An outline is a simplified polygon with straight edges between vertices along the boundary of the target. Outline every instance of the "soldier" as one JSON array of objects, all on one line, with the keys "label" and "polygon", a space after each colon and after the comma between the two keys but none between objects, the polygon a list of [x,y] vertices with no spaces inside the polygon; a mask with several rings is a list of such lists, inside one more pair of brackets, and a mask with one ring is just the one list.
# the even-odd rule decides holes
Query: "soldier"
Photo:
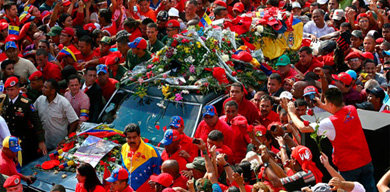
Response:
[{"label": "soldier", "polygon": [[30,99],[33,103],[41,94],[42,96],[42,89],[44,81],[43,75],[41,71],[35,71],[34,73],[30,75],[29,80],[30,80],[30,84],[27,88],[27,90],[26,94],[29,100]]},{"label": "soldier", "polygon": [[4,94],[0,95],[1,112],[9,127],[11,135],[15,136],[20,138],[22,142],[21,145],[23,149],[22,153],[24,162],[26,163],[31,161],[39,157],[38,149],[46,156],[47,152],[46,146],[44,140],[44,132],[36,110],[34,106],[31,101],[19,94],[19,81],[17,77],[9,77],[6,81],[4,87],[6,91],[6,95]]}]

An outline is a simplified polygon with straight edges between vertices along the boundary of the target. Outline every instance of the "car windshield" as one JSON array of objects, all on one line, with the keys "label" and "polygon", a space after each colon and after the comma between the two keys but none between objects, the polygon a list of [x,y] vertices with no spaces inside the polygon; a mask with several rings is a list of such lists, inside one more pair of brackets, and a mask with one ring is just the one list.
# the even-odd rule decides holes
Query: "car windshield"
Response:
[{"label": "car windshield", "polygon": [[143,97],[143,99],[129,92],[123,90],[119,90],[112,99],[105,109],[102,116],[102,122],[108,123],[112,124],[113,128],[123,131],[125,126],[130,123],[135,123],[139,125],[141,130],[141,136],[148,139],[150,144],[157,145],[163,137],[164,131],[164,127],[168,128],[168,125],[172,116],[178,115],[182,117],[185,123],[185,135],[192,136],[194,127],[197,125],[198,117],[201,109],[201,105],[196,103],[180,103],[164,100],[162,98],[147,96]]}]

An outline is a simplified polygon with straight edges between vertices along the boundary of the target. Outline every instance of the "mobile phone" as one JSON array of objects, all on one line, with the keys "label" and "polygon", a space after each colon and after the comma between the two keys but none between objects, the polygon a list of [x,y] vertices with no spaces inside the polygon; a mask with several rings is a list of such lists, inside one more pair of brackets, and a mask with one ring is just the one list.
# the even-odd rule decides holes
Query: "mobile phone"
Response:
[{"label": "mobile phone", "polygon": [[192,142],[192,143],[196,144],[200,144],[200,140],[195,138],[194,138]]}]

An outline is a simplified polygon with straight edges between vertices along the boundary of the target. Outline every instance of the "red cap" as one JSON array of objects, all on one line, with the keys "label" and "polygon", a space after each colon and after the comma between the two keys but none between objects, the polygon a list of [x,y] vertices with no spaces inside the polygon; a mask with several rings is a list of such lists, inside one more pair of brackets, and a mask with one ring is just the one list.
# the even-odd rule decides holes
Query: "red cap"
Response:
[{"label": "red cap", "polygon": [[5,188],[13,187],[19,185],[21,181],[21,180],[20,176],[16,175],[14,175],[9,177],[8,177],[4,183],[3,186]]},{"label": "red cap", "polygon": [[355,58],[362,58],[362,56],[359,52],[353,51],[354,52],[350,52],[345,58],[345,60],[347,60]]},{"label": "red cap", "polygon": [[90,23],[86,24],[83,26],[83,28],[84,30],[89,31],[91,32],[97,28],[95,25],[96,24]]},{"label": "red cap", "polygon": [[60,32],[67,34],[71,36],[74,36],[75,33],[73,28],[67,27],[66,27]]},{"label": "red cap", "polygon": [[234,4],[233,11],[235,10],[239,12],[240,13],[242,13],[244,10],[245,9],[243,3],[242,2],[238,2]]},{"label": "red cap", "polygon": [[17,77],[13,76],[8,78],[7,79],[4,85],[4,88],[12,87],[16,85],[19,81]]},{"label": "red cap", "polygon": [[217,5],[227,8],[227,6],[226,2],[225,2],[221,0],[217,0],[213,2],[215,3],[213,4]]},{"label": "red cap", "polygon": [[243,116],[240,115],[235,117],[231,120],[231,124],[237,126],[244,125],[248,125],[247,119]]},{"label": "red cap", "polygon": [[369,59],[374,60],[374,55],[372,53],[368,52],[365,52],[361,54],[365,59]]},{"label": "red cap", "polygon": [[119,62],[119,58],[113,55],[112,56],[108,56],[105,61],[105,65],[110,66],[118,63]]},{"label": "red cap", "polygon": [[308,94],[318,93],[318,91],[316,87],[312,86],[308,86],[304,89],[304,93],[303,96],[310,95]]},{"label": "red cap", "polygon": [[267,128],[267,130],[271,130],[271,128],[272,126],[277,125],[281,126],[282,125],[281,122],[273,121],[275,122],[270,123]]},{"label": "red cap", "polygon": [[31,81],[41,79],[43,75],[41,71],[36,71],[30,75],[29,80]]},{"label": "red cap", "polygon": [[166,173],[162,173],[158,175],[151,175],[150,178],[151,181],[158,183],[164,186],[165,187],[170,187],[172,184],[173,178],[170,174]]},{"label": "red cap", "polygon": [[242,51],[237,54],[232,55],[232,58],[240,61],[247,62],[251,62],[253,58],[249,52],[245,51]]},{"label": "red cap", "polygon": [[0,30],[8,29],[9,24],[5,22],[1,22],[3,23],[0,23]]},{"label": "red cap", "polygon": [[345,85],[347,85],[347,86],[351,84],[352,80],[352,78],[348,73],[342,72],[337,75],[332,75],[333,79],[340,81]]},{"label": "red cap", "polygon": [[12,41],[17,42],[19,38],[19,36],[15,35],[8,35],[5,40],[5,42],[7,42]]},{"label": "red cap", "polygon": [[166,188],[161,191],[163,192],[175,192],[175,190],[171,188]]},{"label": "red cap", "polygon": [[174,27],[179,28],[180,26],[180,22],[178,20],[173,19],[169,20],[166,24],[166,27]]},{"label": "red cap", "polygon": [[256,125],[254,128],[255,137],[256,136],[265,136],[267,129],[267,128],[262,125]]},{"label": "red cap", "polygon": [[137,37],[134,41],[128,44],[130,48],[134,48],[145,49],[147,48],[147,42],[144,38],[140,37]]},{"label": "red cap", "polygon": [[301,165],[305,162],[313,160],[312,159],[312,154],[309,148],[306,147],[301,145],[298,145],[293,149],[291,153],[291,157],[298,161],[299,164]]},{"label": "red cap", "polygon": [[368,18],[368,15],[365,13],[361,13],[357,16],[357,20],[358,22],[361,18],[365,17]]},{"label": "red cap", "polygon": [[72,3],[68,0],[62,0],[62,5],[64,6],[68,6]]},{"label": "red cap", "polygon": [[382,38],[378,38],[375,40],[377,44],[379,44],[383,43],[384,39],[385,38],[380,37]]}]

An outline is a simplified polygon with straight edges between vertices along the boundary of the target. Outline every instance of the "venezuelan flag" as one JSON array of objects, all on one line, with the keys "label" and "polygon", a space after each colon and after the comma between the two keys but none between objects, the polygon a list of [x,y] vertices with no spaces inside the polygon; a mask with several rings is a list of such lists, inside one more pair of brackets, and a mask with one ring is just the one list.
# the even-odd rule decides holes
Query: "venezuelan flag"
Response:
[{"label": "venezuelan flag", "polygon": [[24,23],[31,17],[31,13],[30,15],[27,11],[23,11],[20,15],[19,17],[19,21],[22,23]]},{"label": "venezuelan flag", "polygon": [[212,21],[211,20],[207,14],[208,13],[204,13],[203,17],[201,18],[198,25],[201,27],[204,27],[205,28],[211,25]]},{"label": "venezuelan flag", "polygon": [[9,35],[19,35],[19,28],[20,27],[16,26],[9,25],[8,30]]},{"label": "venezuelan flag", "polygon": [[33,9],[33,6],[30,4],[28,4],[28,5],[24,7],[24,11],[29,12]]},{"label": "venezuelan flag", "polygon": [[64,54],[67,55],[72,56],[73,59],[77,62],[76,56],[74,54],[68,47],[64,47],[60,52],[60,54]]},{"label": "venezuelan flag", "polygon": [[136,191],[150,191],[148,181],[151,175],[156,174],[160,174],[160,167],[162,163],[162,160],[159,153],[155,147],[150,144],[145,143],[141,140],[139,148],[134,152],[130,150],[130,146],[127,143],[123,145],[121,151],[122,165],[129,173],[129,183],[132,188]]}]

